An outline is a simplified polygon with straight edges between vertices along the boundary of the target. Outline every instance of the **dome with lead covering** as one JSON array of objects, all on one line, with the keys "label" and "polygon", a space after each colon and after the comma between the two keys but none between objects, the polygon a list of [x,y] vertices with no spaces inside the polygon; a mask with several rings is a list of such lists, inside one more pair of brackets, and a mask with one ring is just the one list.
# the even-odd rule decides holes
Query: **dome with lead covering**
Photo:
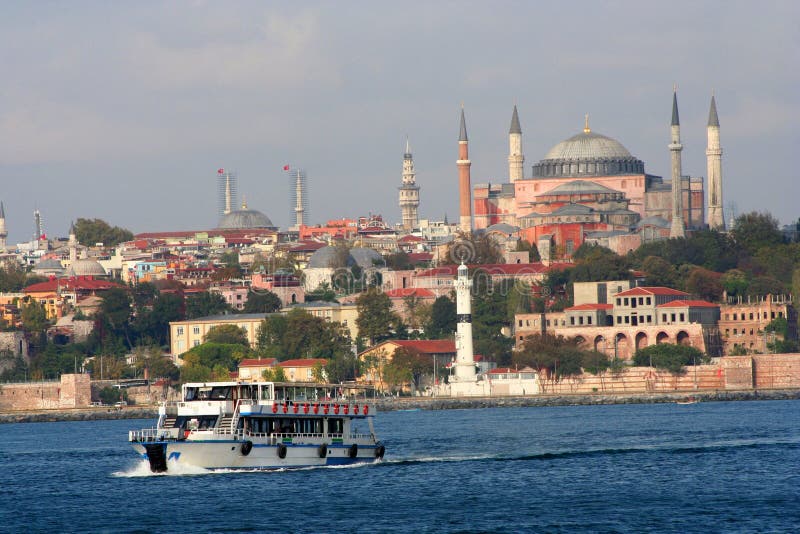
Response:
[{"label": "dome with lead covering", "polygon": [[218,226],[219,229],[276,229],[271,220],[264,214],[258,210],[248,209],[244,203],[242,209],[230,212],[222,217]]},{"label": "dome with lead covering", "polygon": [[66,273],[67,276],[106,276],[107,274],[105,270],[98,261],[90,258],[86,258],[82,259],[77,259],[71,264]]},{"label": "dome with lead covering", "polygon": [[587,123],[584,131],[561,142],[551,148],[540,162],[534,165],[532,174],[533,178],[596,176],[609,176],[631,174],[644,174],[644,163],[636,158],[618,141],[610,137],[590,131]]}]

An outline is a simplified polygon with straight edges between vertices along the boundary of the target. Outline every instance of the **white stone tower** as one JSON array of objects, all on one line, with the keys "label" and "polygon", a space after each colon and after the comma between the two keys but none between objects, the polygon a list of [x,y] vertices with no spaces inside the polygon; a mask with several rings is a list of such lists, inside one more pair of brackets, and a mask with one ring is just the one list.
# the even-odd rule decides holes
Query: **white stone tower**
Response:
[{"label": "white stone tower", "polygon": [[509,168],[509,181],[512,183],[523,178],[523,172],[524,156],[522,150],[522,134],[516,105],[514,105],[509,134],[509,154],[508,158]]},{"label": "white stone tower", "polygon": [[71,263],[77,261],[77,241],[74,224],[75,223],[71,223],[69,231],[68,243],[69,251],[69,259]]},{"label": "white stone tower", "polygon": [[680,129],[677,100],[676,88],[674,88],[671,127],[671,142],[669,146],[671,155],[672,197],[670,238],[685,237],[685,229],[683,217],[683,211],[681,154],[682,148],[680,140]]},{"label": "white stone tower", "polygon": [[308,205],[307,184],[305,171],[299,168],[290,170],[289,165],[285,165],[284,170],[288,172],[290,177],[294,179],[294,183],[292,193],[292,199],[294,206],[292,210],[291,216],[293,224],[289,229],[299,231],[300,227],[306,225]]},{"label": "white stone tower", "polygon": [[5,218],[4,207],[2,202],[0,202],[0,250],[5,250],[7,246],[7,234],[6,223]]},{"label": "white stone tower", "polygon": [[401,211],[402,219],[402,223],[405,230],[410,231],[418,227],[418,217],[419,195],[420,188],[416,183],[413,159],[408,138],[403,160],[402,184],[399,188],[399,204]]},{"label": "white stone tower", "polygon": [[707,157],[708,195],[708,226],[713,230],[725,231],[725,226],[723,210],[722,169],[721,162],[722,150],[720,144],[720,128],[714,95],[712,93],[707,129],[707,148],[706,153]]},{"label": "white stone tower", "polygon": [[472,285],[467,266],[462,263],[457,269],[457,278],[455,282],[457,315],[457,329],[455,337],[456,349],[456,366],[452,381],[463,383],[476,382],[476,376],[473,347],[471,316],[471,291]]}]

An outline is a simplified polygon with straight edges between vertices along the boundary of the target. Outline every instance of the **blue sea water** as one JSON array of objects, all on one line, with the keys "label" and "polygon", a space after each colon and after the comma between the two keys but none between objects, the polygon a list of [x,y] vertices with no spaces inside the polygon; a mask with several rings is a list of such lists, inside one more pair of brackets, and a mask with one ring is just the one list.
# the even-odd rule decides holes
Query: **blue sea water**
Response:
[{"label": "blue sea water", "polygon": [[800,404],[796,401],[515,408],[380,413],[375,427],[387,445],[387,456],[381,464],[288,471],[208,473],[198,470],[154,476],[126,443],[128,430],[152,425],[152,421],[131,420],[0,425],[0,532],[530,532],[800,532]]}]

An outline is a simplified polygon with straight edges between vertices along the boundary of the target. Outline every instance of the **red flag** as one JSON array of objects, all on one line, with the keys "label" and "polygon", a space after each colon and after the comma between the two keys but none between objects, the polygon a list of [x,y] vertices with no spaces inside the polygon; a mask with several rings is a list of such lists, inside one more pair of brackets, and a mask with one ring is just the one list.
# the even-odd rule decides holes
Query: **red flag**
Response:
[{"label": "red flag", "polygon": [[218,174],[224,174],[224,170],[225,169],[222,168],[218,169]]},{"label": "red flag", "polygon": [[284,165],[283,169],[284,171],[288,171],[290,168],[291,167],[287,164],[288,165]]}]

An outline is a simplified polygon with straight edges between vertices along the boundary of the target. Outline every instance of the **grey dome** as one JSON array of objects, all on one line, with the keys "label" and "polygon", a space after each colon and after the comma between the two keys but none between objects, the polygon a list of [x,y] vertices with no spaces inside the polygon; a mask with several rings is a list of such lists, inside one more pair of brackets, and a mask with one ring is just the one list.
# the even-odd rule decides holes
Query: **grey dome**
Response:
[{"label": "grey dome", "polygon": [[583,132],[573,136],[559,143],[552,148],[539,163],[533,166],[532,178],[598,176],[610,176],[632,174],[644,174],[644,163],[636,158],[617,140],[591,131],[587,129]]},{"label": "grey dome", "polygon": [[75,260],[66,271],[67,276],[106,276],[106,271],[98,261],[88,258]]},{"label": "grey dome", "polygon": [[258,210],[246,209],[240,209],[229,213],[223,216],[217,228],[224,229],[240,229],[263,228],[272,229],[276,228],[268,217]]},{"label": "grey dome", "polygon": [[[309,268],[329,268],[337,263],[337,257],[339,253],[339,248],[332,246],[326,246],[316,250],[310,257],[307,266]],[[352,266],[355,263],[352,256],[348,255],[346,261],[348,267]]]},{"label": "grey dome", "polygon": [[557,159],[614,158],[628,158],[632,157],[631,153],[618,141],[612,138],[593,132],[587,133],[580,133],[568,139],[557,144],[545,155],[544,160]]},{"label": "grey dome", "polygon": [[373,249],[362,247],[357,247],[350,250],[350,255],[354,260],[357,265],[363,269],[379,266],[385,266],[385,262],[380,253]]},{"label": "grey dome", "polygon": [[[361,247],[355,247],[349,251],[346,260],[346,266],[350,267],[357,265],[363,269],[386,265],[383,258],[378,252],[373,249]],[[307,268],[329,268],[337,264],[337,261],[342,261],[337,257],[340,252],[338,247],[330,246],[326,246],[314,252],[309,259]]]}]

